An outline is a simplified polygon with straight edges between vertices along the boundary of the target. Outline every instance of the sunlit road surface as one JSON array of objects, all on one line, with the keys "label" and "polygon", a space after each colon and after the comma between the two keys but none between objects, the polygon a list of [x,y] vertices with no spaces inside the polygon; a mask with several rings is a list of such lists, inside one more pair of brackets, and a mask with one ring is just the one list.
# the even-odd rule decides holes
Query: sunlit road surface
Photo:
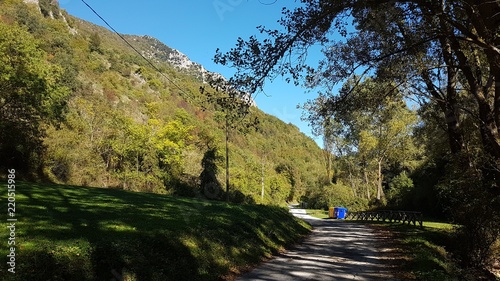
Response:
[{"label": "sunlit road surface", "polygon": [[309,222],[314,228],[310,236],[302,243],[269,261],[264,263],[253,270],[240,276],[237,280],[244,281],[248,280],[261,281],[277,280],[281,281],[292,280],[338,280],[342,281],[351,280],[399,280],[392,276],[393,267],[391,249],[383,245],[390,245],[390,241],[387,241],[367,226],[360,224],[342,220],[330,220],[318,219],[307,215],[305,209],[290,209],[294,215]]}]

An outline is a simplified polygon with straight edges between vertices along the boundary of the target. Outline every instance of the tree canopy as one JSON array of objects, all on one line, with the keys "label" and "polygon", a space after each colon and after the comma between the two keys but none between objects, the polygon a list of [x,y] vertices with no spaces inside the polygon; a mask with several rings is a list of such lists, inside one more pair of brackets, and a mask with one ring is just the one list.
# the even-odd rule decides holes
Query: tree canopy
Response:
[{"label": "tree canopy", "polygon": [[[258,27],[260,35],[238,40],[235,47],[225,52],[218,50],[215,56],[215,62],[237,68],[231,81],[242,90],[253,93],[263,89],[266,80],[283,74],[291,82],[305,86],[319,93],[318,98],[304,106],[311,113],[306,117],[316,126],[333,126],[335,132],[356,141],[354,146],[343,144],[344,150],[357,155],[383,155],[381,147],[399,138],[391,129],[399,126],[404,114],[399,112],[399,120],[386,118],[390,108],[398,108],[385,103],[388,112],[375,116],[385,134],[376,134],[375,126],[365,125],[357,128],[344,121],[362,120],[363,116],[354,114],[363,110],[375,111],[390,97],[400,94],[405,101],[413,101],[422,116],[420,127],[428,129],[437,124],[447,138],[448,150],[432,161],[447,163],[448,180],[439,179],[454,192],[448,193],[450,202],[476,202],[482,209],[481,214],[491,222],[500,211],[500,65],[500,3],[496,1],[457,0],[453,1],[403,0],[337,1],[301,0],[301,5],[293,10],[284,9],[279,30]],[[471,253],[479,248],[489,248],[498,236],[500,227],[497,223],[489,224],[488,230],[462,215],[459,219],[457,211],[454,216],[469,234],[474,233],[484,238],[482,245],[471,243]],[[322,46],[323,59],[309,66],[307,58],[309,47]],[[380,85],[392,85],[380,91],[366,90],[367,77]],[[439,136],[428,131],[420,140],[427,139],[427,151],[432,150],[430,142],[440,142]],[[481,259],[470,255],[464,259],[470,264],[479,264]],[[369,173],[365,168],[364,183],[368,183]],[[331,134],[331,129],[324,128],[316,131]],[[350,175],[356,165],[345,168]],[[475,183],[470,182],[471,175],[479,179]],[[337,90],[338,85],[347,82],[341,90]],[[363,100],[353,98],[361,93]],[[434,111],[430,120],[429,110]],[[477,187],[471,192],[471,184]]]},{"label": "tree canopy", "polygon": [[17,25],[8,25],[0,21],[0,55],[0,106],[0,130],[3,134],[0,138],[0,146],[1,158],[6,160],[3,165],[18,168],[26,168],[37,169],[37,164],[34,156],[41,153],[40,141],[44,133],[40,126],[42,122],[49,122],[56,119],[62,111],[65,99],[69,94],[69,88],[62,84],[63,70],[59,65],[50,63],[48,54],[40,49],[40,42],[33,37],[29,32]]},{"label": "tree canopy", "polygon": [[[450,144],[453,152],[459,152],[462,146],[459,126],[461,112],[457,103],[459,86],[464,88],[477,101],[477,116],[481,121],[481,132],[488,154],[498,155],[497,125],[499,118],[494,97],[500,96],[498,88],[493,82],[498,81],[500,60],[498,28],[500,20],[500,5],[494,1],[448,1],[436,2],[421,0],[407,1],[304,1],[302,6],[292,11],[286,9],[280,22],[284,31],[266,29],[260,26],[258,30],[268,36],[260,42],[255,35],[246,40],[239,38],[236,47],[225,53],[217,52],[215,62],[236,67],[237,71],[232,81],[246,91],[254,92],[262,88],[267,78],[289,73],[294,81],[312,87],[322,86],[331,89],[338,83],[361,72],[365,74],[374,73],[378,78],[396,81],[407,88],[406,94],[416,95],[418,99],[429,100],[438,103],[445,114],[449,129]],[[306,65],[307,48],[317,44],[323,46],[324,58],[316,68]],[[342,103],[340,97],[331,97],[331,103]],[[345,39],[337,40],[331,33],[339,33]]]}]

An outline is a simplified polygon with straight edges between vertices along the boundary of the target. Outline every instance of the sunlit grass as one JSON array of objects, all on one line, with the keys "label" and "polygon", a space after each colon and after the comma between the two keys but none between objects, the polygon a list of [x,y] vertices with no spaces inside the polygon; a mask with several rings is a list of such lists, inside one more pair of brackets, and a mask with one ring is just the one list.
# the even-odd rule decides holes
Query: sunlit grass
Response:
[{"label": "sunlit grass", "polygon": [[[41,184],[21,183],[16,186],[16,215],[19,221],[16,225],[16,267],[20,270],[14,275],[8,273],[5,266],[0,268],[0,280],[108,280],[117,279],[116,274],[133,276],[138,280],[215,280],[238,269],[255,263],[299,239],[309,231],[309,225],[291,216],[286,209],[268,206],[248,205],[235,205],[226,203],[116,190]],[[8,248],[0,246],[0,255],[6,257]],[[0,241],[6,241],[8,232],[2,231]]]},{"label": "sunlit grass", "polygon": [[454,225],[449,223],[440,222],[428,221],[424,221],[423,225],[426,227],[431,228],[446,230],[453,230]]},{"label": "sunlit grass", "polygon": [[323,219],[329,218],[329,214],[328,210],[310,209],[306,209],[307,214],[314,217],[318,218]]}]

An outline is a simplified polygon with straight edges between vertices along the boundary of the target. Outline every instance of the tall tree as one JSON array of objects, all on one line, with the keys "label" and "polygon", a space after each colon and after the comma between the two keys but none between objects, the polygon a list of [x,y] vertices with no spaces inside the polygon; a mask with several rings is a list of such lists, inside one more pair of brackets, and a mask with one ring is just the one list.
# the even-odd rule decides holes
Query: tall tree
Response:
[{"label": "tall tree", "polygon": [[[432,1],[422,0],[400,1],[387,0],[379,1],[326,1],[304,0],[302,6],[292,11],[286,9],[280,22],[286,32],[259,27],[259,31],[269,37],[260,41],[255,35],[246,40],[239,38],[236,47],[225,53],[217,52],[215,62],[236,67],[237,71],[231,81],[250,93],[262,88],[267,78],[289,73],[297,84],[309,69],[308,81],[315,85],[317,79],[325,81],[331,86],[360,71],[383,74],[387,66],[396,67],[396,61],[400,60],[398,71],[415,69],[425,83],[427,95],[440,102],[448,123],[451,150],[458,153],[462,147],[458,111],[461,107],[456,94],[457,74],[462,75],[469,94],[476,100],[477,116],[485,154],[491,159],[484,171],[488,183],[486,188],[495,194],[500,194],[500,139],[499,135],[500,111],[500,88],[496,82],[500,76],[500,52],[499,48],[500,4],[496,1],[474,1],[470,0],[448,1]],[[319,72],[305,64],[308,47],[319,44],[323,46],[327,65],[320,63]],[[441,91],[437,69],[442,69],[447,78],[444,96]],[[336,40],[330,35],[336,31],[347,38],[343,40]],[[357,31],[352,32],[348,28],[350,19]],[[433,59],[432,64],[428,61],[429,55]],[[338,99],[331,99],[335,102],[343,102]]]},{"label": "tall tree", "polygon": [[383,175],[382,170],[392,163],[405,163],[409,159],[413,159],[416,155],[416,149],[412,139],[412,132],[417,120],[415,113],[410,111],[401,100],[397,101],[392,101],[388,100],[384,106],[370,115],[371,121],[365,128],[361,130],[359,137],[360,141],[359,154],[364,155],[369,159],[373,159],[377,166],[377,193],[376,197],[379,201],[384,197],[383,186]]},{"label": "tall tree", "polygon": [[[367,197],[370,199],[367,171],[371,163],[375,163],[376,171],[377,200],[381,200],[383,196],[382,184],[383,180],[382,170],[392,163],[405,163],[417,156],[417,152],[412,138],[413,130],[417,122],[416,113],[409,109],[402,98],[402,94],[395,88],[393,84],[377,82],[371,79],[367,79],[363,81],[351,80],[345,83],[339,94],[343,99],[343,104],[333,108],[327,103],[310,102],[304,107],[308,110],[306,117],[315,128],[327,126],[325,130],[329,131],[330,138],[334,141],[333,134],[338,139],[334,142],[343,146],[344,150],[348,148],[352,152],[356,152],[364,171],[363,176],[367,190]],[[325,125],[324,120],[328,120]]]},{"label": "tall tree", "polygon": [[58,118],[64,106],[65,99],[69,94],[69,90],[61,80],[63,73],[60,67],[51,63],[47,59],[47,54],[39,49],[39,42],[29,33],[21,27],[14,25],[7,25],[0,21],[0,72],[0,129],[2,133],[0,137],[0,153],[3,165],[17,168],[27,173],[38,167],[43,147],[41,143],[41,138],[44,134],[42,124]]},{"label": "tall tree", "polygon": [[[398,81],[398,87],[419,102],[436,104],[443,116],[441,122],[447,129],[452,162],[457,170],[467,170],[479,177],[475,204],[492,223],[494,215],[500,213],[500,93],[500,1],[454,0],[437,1],[419,0],[358,0],[336,1],[303,0],[301,6],[292,11],[286,9],[280,22],[284,31],[259,27],[259,31],[266,36],[253,36],[246,40],[239,38],[236,47],[226,53],[216,52],[215,61],[221,64],[234,66],[237,70],[231,81],[249,93],[262,89],[266,79],[281,75],[289,75],[289,79],[312,87],[321,86],[329,91],[319,97],[329,108],[337,110],[349,95],[329,95],[336,84],[356,74],[368,74],[390,81]],[[480,137],[481,145],[473,157],[464,157],[463,141],[464,131],[463,118],[465,114],[472,116],[475,130]],[[314,44],[323,46],[324,60],[315,68],[306,65],[307,49]],[[480,233],[481,237],[498,237],[499,224],[491,223],[489,229]],[[471,232],[482,226],[470,221],[463,221]],[[344,37],[338,41],[332,34],[336,32]],[[464,191],[462,195],[473,197],[473,193]],[[457,190],[465,186],[456,184]]]},{"label": "tall tree", "polygon": [[229,165],[229,138],[231,129],[246,127],[257,126],[258,122],[256,117],[253,122],[246,119],[247,115],[250,113],[251,103],[251,96],[244,92],[238,90],[228,81],[219,75],[216,74],[207,76],[207,82],[210,87],[200,86],[200,92],[206,96],[208,101],[224,113],[225,134],[226,182],[226,201],[229,201],[230,180]]}]

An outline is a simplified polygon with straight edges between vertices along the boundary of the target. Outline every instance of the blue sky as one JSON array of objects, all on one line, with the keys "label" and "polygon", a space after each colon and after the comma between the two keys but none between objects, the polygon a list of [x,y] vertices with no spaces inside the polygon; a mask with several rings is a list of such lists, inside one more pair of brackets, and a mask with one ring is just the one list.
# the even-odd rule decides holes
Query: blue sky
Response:
[{"label": "blue sky", "polygon": [[[229,78],[234,70],[214,64],[212,59],[217,48],[226,51],[235,46],[238,37],[247,38],[258,33],[256,26],[263,25],[269,28],[279,28],[277,21],[281,16],[281,12],[283,5],[291,9],[299,4],[295,1],[289,0],[161,0],[134,1],[130,0],[84,0],[91,6],[112,26],[120,33],[139,35],[149,35],[158,39],[167,45],[180,51],[185,54],[193,61],[204,65],[206,69],[220,73]],[[312,136],[308,124],[300,120],[303,111],[295,107],[316,96],[312,93],[306,93],[305,89],[284,82],[280,77],[274,81],[266,83],[265,91],[268,96],[261,94],[257,95],[256,100],[258,107],[265,112],[276,116],[285,122],[294,124],[307,135]],[[88,21],[104,26],[103,22],[89,10],[81,0],[59,0],[59,5],[73,15]],[[319,54],[309,54],[310,58],[314,59]]]}]

